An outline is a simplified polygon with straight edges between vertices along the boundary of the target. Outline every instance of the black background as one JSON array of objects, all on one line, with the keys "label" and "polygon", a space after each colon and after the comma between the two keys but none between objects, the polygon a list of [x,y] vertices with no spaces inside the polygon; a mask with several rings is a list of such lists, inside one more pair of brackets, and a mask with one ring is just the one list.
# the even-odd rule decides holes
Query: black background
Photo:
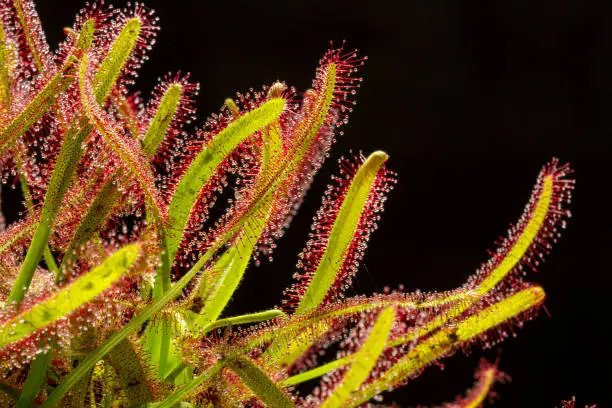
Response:
[{"label": "black background", "polygon": [[[540,168],[554,156],[572,164],[577,182],[568,229],[544,265],[528,278],[541,284],[548,293],[546,312],[520,330],[518,336],[485,353],[476,346],[469,357],[460,353],[446,362],[444,371],[433,367],[392,396],[401,406],[442,403],[472,384],[472,372],[481,356],[500,357],[500,367],[513,378],[511,384],[499,385],[497,407],[553,407],[575,394],[581,407],[588,402],[611,407],[610,344],[606,331],[611,303],[610,220],[612,101],[612,1],[454,1],[412,0],[401,2],[378,0],[365,4],[348,1],[272,1],[256,2],[226,1],[148,0],[145,4],[159,12],[162,29],[149,61],[140,72],[138,87],[147,97],[157,78],[170,71],[190,72],[202,89],[198,102],[200,123],[209,112],[217,112],[226,96],[281,79],[303,91],[310,86],[316,63],[331,41],[346,41],[369,57],[356,109],[288,233],[280,242],[273,263],[251,269],[226,314],[256,311],[279,304],[281,292],[289,283],[297,255],[306,240],[311,221],[338,157],[352,151],[382,149],[390,153],[389,167],[399,173],[399,183],[391,195],[379,230],[374,234],[352,293],[365,294],[404,284],[407,290],[451,289],[464,281],[487,257],[485,251],[520,216]],[[50,44],[57,44],[83,2],[75,0],[38,0],[38,7]]]}]

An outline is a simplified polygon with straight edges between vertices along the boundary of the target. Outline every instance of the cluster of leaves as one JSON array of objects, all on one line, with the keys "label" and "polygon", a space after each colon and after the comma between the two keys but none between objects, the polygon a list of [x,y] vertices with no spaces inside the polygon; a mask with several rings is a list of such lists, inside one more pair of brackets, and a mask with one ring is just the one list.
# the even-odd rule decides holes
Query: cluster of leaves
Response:
[{"label": "cluster of leaves", "polygon": [[[542,287],[523,281],[523,268],[536,268],[564,225],[573,184],[568,166],[554,160],[542,169],[524,213],[486,263],[457,290],[441,293],[403,293],[399,290],[347,299],[343,294],[357,270],[396,176],[384,167],[388,157],[382,152],[340,160],[340,173],[334,177],[315,218],[310,239],[299,257],[294,285],[285,291],[280,308],[241,316],[221,317],[250,263],[269,258],[334,141],[338,128],[347,122],[361,78],[356,75],[365,59],[342,47],[329,49],[319,62],[312,88],[301,95],[281,82],[227,100],[219,114],[213,115],[196,132],[183,129],[193,118],[197,86],[186,76],[168,74],[145,104],[131,88],[135,73],[153,44],[158,29],[156,16],[139,3],[120,11],[97,2],[83,9],[56,52],[50,52],[34,7],[29,0],[1,0],[0,5],[0,155],[4,181],[14,180],[21,186],[27,206],[22,218],[0,232],[0,402],[3,406],[78,407],[270,406],[339,407],[364,405],[380,393],[401,386],[435,362],[477,342],[489,348],[532,316],[545,297]],[[494,364],[482,363],[473,389],[447,406],[478,407],[490,394],[492,385],[503,377]],[[299,395],[295,385],[321,377],[320,384],[308,395]],[[222,199],[221,214],[210,210]]]}]

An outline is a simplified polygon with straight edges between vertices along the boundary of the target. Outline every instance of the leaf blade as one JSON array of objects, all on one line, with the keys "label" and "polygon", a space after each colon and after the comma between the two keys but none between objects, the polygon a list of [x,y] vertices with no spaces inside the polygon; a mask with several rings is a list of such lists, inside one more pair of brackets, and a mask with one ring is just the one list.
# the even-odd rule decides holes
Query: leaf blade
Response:
[{"label": "leaf blade", "polygon": [[95,366],[96,363],[110,352],[118,344],[126,338],[131,333],[137,330],[148,320],[165,306],[169,302],[178,296],[204,265],[208,262],[218,248],[214,247],[209,250],[195,265],[158,300],[133,317],[132,320],[111,336],[101,345],[84,359],[81,362],[69,375],[65,377],[59,386],[54,390],[39,408],[51,408],[56,405],[69,389],[76,384],[82,376]]},{"label": "leaf blade", "polygon": [[350,243],[354,238],[356,230],[378,173],[388,158],[384,152],[377,151],[371,154],[368,158],[360,167],[353,179],[334,222],[325,251],[309,284],[296,310],[296,314],[302,314],[307,313],[315,309],[322,303],[340,270],[348,251]]},{"label": "leaf blade", "polygon": [[341,383],[323,404],[321,408],[337,408],[342,406],[351,398],[351,394],[357,390],[368,377],[380,355],[384,351],[386,343],[394,321],[395,313],[393,308],[387,308],[380,313],[368,337],[358,352],[354,354],[351,366],[343,378]]},{"label": "leaf blade", "polygon": [[295,406],[289,397],[254,363],[248,357],[240,356],[236,356],[225,361],[229,368],[239,376],[243,381],[267,406],[282,408],[290,408]]},{"label": "leaf blade", "polygon": [[57,320],[69,314],[81,306],[90,301],[100,294],[126,273],[139,256],[141,249],[140,244],[132,244],[121,249],[105,259],[102,263],[77,279],[70,285],[64,288],[46,300],[38,303],[31,308],[19,314],[0,327],[0,348],[19,340],[39,329],[43,328]]},{"label": "leaf blade", "polygon": [[281,113],[286,105],[283,98],[275,98],[267,101],[261,106],[245,114],[229,125],[214,138],[209,145],[198,154],[181,179],[172,198],[169,209],[167,242],[170,263],[174,260],[190,214],[201,189],[213,174],[218,165],[246,138],[274,121]]}]

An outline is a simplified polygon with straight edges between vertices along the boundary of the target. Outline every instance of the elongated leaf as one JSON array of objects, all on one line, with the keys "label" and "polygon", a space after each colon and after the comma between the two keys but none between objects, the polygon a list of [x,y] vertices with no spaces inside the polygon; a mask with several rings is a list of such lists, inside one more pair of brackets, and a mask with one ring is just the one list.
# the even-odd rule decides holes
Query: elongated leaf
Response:
[{"label": "elongated leaf", "polygon": [[420,302],[410,295],[406,294],[400,296],[394,295],[383,295],[368,299],[359,298],[353,298],[327,306],[322,310],[315,311],[310,314],[295,318],[277,328],[254,335],[248,341],[245,351],[273,340],[274,344],[266,347],[274,358],[286,365],[290,365],[299,358],[302,354],[299,350],[305,351],[339,319],[345,319],[351,316],[368,311],[374,311],[392,307],[397,309],[418,310],[425,311],[431,308],[444,307],[449,309],[447,313],[452,317],[456,310],[461,310],[466,305],[472,304],[473,299],[480,296],[470,291],[457,293],[453,292],[449,295],[436,298],[426,302]]},{"label": "elongated leaf", "polygon": [[11,103],[11,76],[9,70],[9,66],[10,62],[9,57],[9,53],[7,48],[5,32],[3,23],[0,20],[0,106],[1,106],[8,110]]},{"label": "elongated leaf", "polygon": [[126,63],[135,47],[137,40],[141,33],[141,21],[138,17],[134,17],[126,22],[123,28],[114,41],[110,51],[103,61],[94,79],[95,95],[98,103],[103,103],[108,97]]},{"label": "elongated leaf", "polygon": [[190,213],[198,197],[201,190],[223,160],[243,141],[249,136],[276,120],[286,106],[283,98],[275,98],[266,102],[261,106],[245,114],[229,125],[222,131],[198,154],[181,179],[172,198],[170,205],[167,238],[167,245],[170,263],[174,260]]},{"label": "elongated leaf", "polygon": [[187,286],[204,265],[208,263],[213,255],[219,248],[213,247],[177,282],[157,301],[140,312],[131,321],[110,337],[99,347],[85,358],[68,376],[64,378],[60,384],[39,408],[50,408],[55,406],[71,387],[75,385],[83,375],[95,366],[97,362],[109,353],[116,346],[125,339],[133,332],[141,328],[144,323],[163,308],[166,304],[174,299],[181,294],[183,289]]},{"label": "elongated leaf", "polygon": [[343,201],[333,225],[325,252],[321,259],[305,293],[296,311],[297,314],[306,313],[318,307],[324,299],[327,294],[343,264],[351,243],[354,238],[361,216],[379,171],[388,157],[384,152],[375,152],[365,161],[356,174]]},{"label": "elongated leaf", "polygon": [[207,333],[217,328],[236,325],[247,324],[265,321],[269,320],[274,319],[281,316],[285,316],[285,313],[283,311],[276,309],[271,310],[238,316],[231,317],[217,320],[215,323],[205,327],[202,332]]},{"label": "elongated leaf", "polygon": [[323,403],[322,408],[335,408],[342,407],[350,398],[352,393],[356,391],[368,377],[378,358],[385,348],[388,337],[394,321],[395,312],[393,308],[389,308],[381,312],[368,337],[358,352],[354,354],[350,368],[344,376],[341,383],[337,386],[327,400]]},{"label": "elongated leaf", "polygon": [[47,371],[50,365],[52,352],[49,351],[38,354],[38,355],[31,364],[29,373],[24,384],[23,391],[17,403],[17,408],[29,408],[34,406],[34,402],[41,388],[47,377]]},{"label": "elongated leaf", "polygon": [[[17,304],[21,303],[28,288],[35,270],[41,258],[44,249],[46,245],[60,205],[72,179],[83,152],[82,144],[91,132],[93,128],[86,118],[81,118],[67,131],[52,174],[46,193],[39,223],[17,278],[11,290],[8,300]],[[109,52],[102,62],[101,69],[96,76],[95,87],[96,101],[101,104],[106,100],[124,64],[128,59],[133,49],[139,33],[139,23],[131,23],[132,29],[124,30],[119,34]],[[61,279],[62,268],[59,268],[58,280]]]},{"label": "elongated leaf", "polygon": [[36,304],[32,308],[21,313],[0,327],[0,347],[19,340],[32,333],[66,316],[81,306],[92,300],[107,289],[127,272],[139,255],[141,249],[139,244],[133,244],[123,248],[107,258],[99,265],[84,275],[75,280],[72,284],[56,293],[48,299]]},{"label": "elongated leaf", "polygon": [[[241,236],[228,251],[224,253],[214,266],[215,278],[211,288],[207,293],[201,295],[205,300],[202,314],[197,317],[193,324],[192,329],[198,331],[204,326],[204,330],[210,328],[218,317],[233,294],[242,278],[250,260],[252,251],[260,237],[271,209],[271,203],[272,195],[267,201],[255,208],[260,208],[261,213],[247,215],[242,218],[236,228],[240,228]],[[153,322],[146,336],[150,349],[151,362],[158,367],[160,375],[164,378],[172,371],[183,365],[176,347],[171,343],[171,339],[178,334],[174,331],[176,325],[171,325],[163,330],[157,326],[164,325],[168,326],[167,322]],[[282,143],[278,134],[271,135],[266,128],[264,132],[264,148],[262,160],[262,166],[255,189],[261,184],[269,174],[270,161],[278,155],[282,148]],[[159,287],[169,285],[169,278],[162,265],[156,277],[155,295],[157,299],[163,292]],[[185,370],[180,374],[181,378],[174,380],[176,384],[184,382],[189,370]]]},{"label": "elongated leaf", "polygon": [[249,358],[242,356],[237,356],[225,361],[231,370],[235,372],[250,389],[269,407],[290,408],[295,406],[289,397],[255,364]]},{"label": "elongated leaf", "polygon": [[133,406],[148,403],[153,401],[153,396],[147,380],[145,371],[138,355],[129,340],[125,339],[113,348],[112,352],[108,355],[107,360],[117,373],[121,387],[125,394],[128,400],[129,406]]},{"label": "elongated leaf", "polygon": [[441,327],[450,319],[458,316],[479,299],[494,288],[501,281],[524,263],[525,259],[538,254],[540,259],[542,252],[533,249],[550,247],[555,225],[561,224],[563,217],[567,216],[568,212],[564,207],[568,201],[574,182],[565,178],[569,171],[567,166],[558,167],[557,162],[553,161],[542,169],[523,216],[519,220],[510,230],[509,238],[505,238],[499,249],[478,273],[479,279],[471,291],[474,295],[470,302],[463,303],[445,315],[436,318],[413,332],[395,341],[401,343],[423,336]]},{"label": "elongated leaf", "polygon": [[[184,384],[192,378],[192,368],[183,364],[181,350],[172,340],[183,333],[188,330],[187,323],[180,319],[178,315],[164,314],[149,322],[147,329],[143,337],[142,346],[149,364],[157,376],[165,381],[179,386]],[[180,367],[181,371],[170,377],[171,373]]]},{"label": "elongated leaf", "polygon": [[66,250],[60,268],[64,274],[75,259],[77,254],[77,250],[97,231],[107,215],[116,206],[117,202],[121,195],[120,191],[116,187],[114,183],[114,179],[112,179],[104,185],[88,209],[86,215],[81,221]]},{"label": "elongated leaf", "polygon": [[[19,174],[20,185],[25,201],[28,212],[32,212],[33,204],[29,188],[27,182],[25,174],[23,172],[23,167],[21,158],[19,158],[19,155],[16,155],[15,159],[17,170]],[[58,273],[58,268],[57,264],[48,244],[46,244],[44,250],[43,255],[45,262],[47,265],[48,270],[57,275]]]},{"label": "elongated leaf", "polygon": [[[74,74],[76,59],[73,54],[82,53],[86,48],[74,50],[72,55],[68,58],[66,62],[41,90],[34,96],[24,109],[23,109],[5,126],[0,131],[0,154],[2,154],[12,147],[15,141],[37,122],[41,119],[44,114],[51,108],[60,94],[68,89],[74,80]],[[77,41],[77,46],[90,47],[94,32],[94,24],[93,20],[88,20],[84,25]]]},{"label": "elongated leaf", "polygon": [[460,345],[478,336],[512,318],[542,303],[545,296],[543,289],[538,286],[533,286],[517,293],[490,306],[458,323],[456,327],[444,329],[419,344],[381,376],[355,393],[350,402],[351,407],[359,406],[381,392],[391,388],[438,359],[446,355]]},{"label": "elongated leaf", "polygon": [[282,388],[293,386],[322,376],[327,373],[350,364],[352,356],[348,356],[331,362],[307,371],[297,374],[293,376],[289,377],[278,384]]},{"label": "elongated leaf", "polygon": [[33,60],[37,69],[41,73],[45,71],[52,65],[51,54],[42,29],[39,17],[32,0],[13,0],[13,5],[15,9],[25,41],[28,47]]},{"label": "elongated leaf", "polygon": [[153,403],[146,406],[146,408],[173,408],[186,406],[181,404],[187,404],[180,402],[192,393],[201,385],[210,379],[214,377],[220,372],[222,367],[221,363],[218,363],[204,371],[204,373],[196,377],[190,382],[179,389],[169,396],[167,399],[160,403]]},{"label": "elongated leaf", "polygon": [[[251,258],[253,249],[257,242],[265,225],[264,223],[259,223],[251,229],[244,229],[241,236],[220,258],[215,264],[211,272],[216,275],[214,282],[204,301],[204,306],[201,313],[196,319],[193,324],[193,331],[198,332],[203,328],[215,322],[231,298],[240,283]],[[265,220],[268,215],[269,206],[261,216]]]},{"label": "elongated leaf", "polygon": [[[339,195],[342,200],[337,206],[326,203],[323,208],[325,218],[316,221],[324,224],[321,228],[324,232],[316,230],[315,245],[307,244],[308,262],[302,260],[307,267],[304,281],[294,286],[291,290],[293,298],[300,301],[294,316],[310,313],[317,309],[328,296],[332,287],[341,286],[355,262],[348,262],[347,258],[354,255],[363,242],[362,234],[358,231],[373,214],[371,210],[375,202],[380,201],[380,196],[376,191],[384,175],[383,166],[388,157],[384,152],[375,152],[361,165],[353,177],[345,180],[346,185],[343,189],[344,193]],[[330,328],[329,323],[319,322],[319,324],[290,336],[278,336],[266,352],[283,365],[290,366]],[[331,197],[328,202],[334,202]],[[291,339],[288,343],[285,338]],[[346,267],[347,261],[350,266]]]},{"label": "elongated leaf", "polygon": [[484,295],[494,287],[506,276],[511,272],[516,265],[520,263],[524,256],[535,243],[538,242],[538,238],[542,231],[546,229],[546,223],[551,221],[551,212],[555,218],[554,213],[559,211],[554,204],[555,182],[557,181],[553,175],[547,175],[542,182],[540,194],[535,194],[537,187],[531,199],[538,199],[531,213],[526,225],[514,244],[494,270],[490,272],[483,282],[479,284],[478,291]]},{"label": "elongated leaf", "polygon": [[183,90],[181,84],[173,84],[168,87],[161,100],[158,108],[151,122],[143,140],[143,150],[148,156],[152,156],[156,151],[164,138],[179,106],[180,100],[183,94]]},{"label": "elongated leaf", "polygon": [[[76,249],[81,247],[100,227],[107,218],[114,207],[121,193],[115,183],[117,178],[121,178],[119,174],[107,182],[100,191],[81,222],[69,244],[62,262],[62,267],[66,268],[74,258]],[[182,84],[174,84],[168,87],[161,100],[158,108],[145,135],[143,142],[143,149],[146,155],[150,157],[155,153],[166,133],[172,121],[183,93]]]},{"label": "elongated leaf", "polygon": [[[263,129],[263,145],[261,169],[254,187],[255,193],[247,210],[234,227],[238,230],[238,238],[226,252],[220,258],[212,270],[214,275],[209,287],[201,286],[201,294],[205,304],[200,314],[193,323],[193,328],[196,332],[214,325],[217,319],[231,298],[238,286],[248,265],[254,249],[262,234],[273,209],[274,193],[273,189],[268,190],[266,195],[257,194],[267,185],[269,180],[274,174],[275,161],[280,157],[283,148],[278,121],[274,122]],[[227,236],[232,236],[232,230]]]},{"label": "elongated leaf", "polygon": [[88,58],[85,54],[81,61],[79,71],[79,85],[82,103],[87,117],[102,136],[105,142],[117,155],[135,177],[140,185],[146,197],[150,216],[154,222],[159,226],[163,225],[165,217],[165,211],[158,192],[155,187],[154,177],[149,165],[147,158],[133,139],[124,138],[122,131],[100,107],[94,98],[94,92],[87,75],[88,63]]}]

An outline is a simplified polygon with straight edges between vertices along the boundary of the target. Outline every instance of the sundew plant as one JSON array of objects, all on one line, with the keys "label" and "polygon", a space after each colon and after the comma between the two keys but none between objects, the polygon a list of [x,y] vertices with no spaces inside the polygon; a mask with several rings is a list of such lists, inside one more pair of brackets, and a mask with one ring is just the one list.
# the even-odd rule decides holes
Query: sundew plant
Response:
[{"label": "sundew plant", "polygon": [[[85,6],[55,52],[50,51],[33,3],[28,0],[0,1],[0,162],[3,182],[21,187],[26,208],[18,220],[2,228],[0,239],[0,406],[14,407],[327,407],[367,406],[457,351],[475,346],[492,347],[533,317],[545,297],[544,288],[524,280],[527,272],[538,267],[570,215],[567,207],[574,184],[569,167],[554,159],[542,168],[523,214],[483,265],[456,290],[437,293],[405,293],[400,290],[354,297],[346,296],[397,176],[386,168],[388,156],[382,151],[341,159],[293,271],[294,283],[278,296],[278,308],[232,317],[223,313],[245,273],[259,273],[253,264],[268,262],[341,128],[347,123],[361,81],[360,70],[366,58],[342,45],[325,51],[315,71],[311,89],[299,91],[280,81],[226,100],[221,110],[192,130],[198,86],[187,75],[167,74],[145,102],[133,87],[137,70],[146,59],[159,28],[154,13],[138,2],[120,10],[98,2]],[[474,387],[445,407],[481,407],[502,375],[494,363],[483,362],[477,369]],[[297,391],[299,384],[318,381],[310,393]]]}]

